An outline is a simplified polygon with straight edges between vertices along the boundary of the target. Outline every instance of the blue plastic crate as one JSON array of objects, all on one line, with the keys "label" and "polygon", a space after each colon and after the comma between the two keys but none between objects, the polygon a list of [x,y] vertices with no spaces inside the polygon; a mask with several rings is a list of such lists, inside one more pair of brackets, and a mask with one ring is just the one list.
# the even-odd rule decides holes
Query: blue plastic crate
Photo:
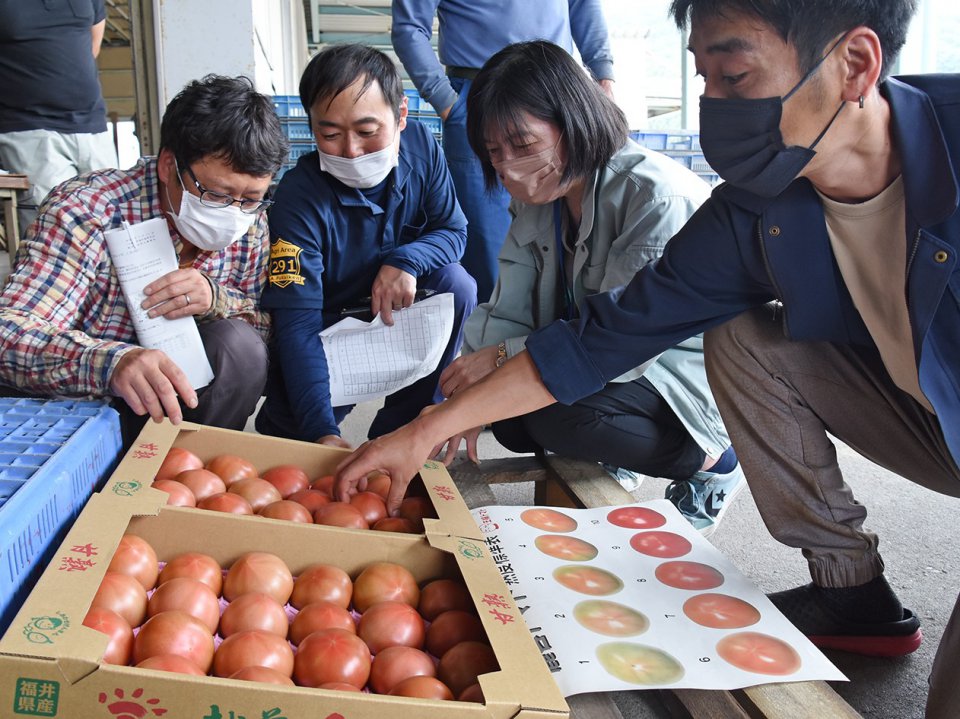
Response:
[{"label": "blue plastic crate", "polygon": [[415,120],[425,125],[433,134],[439,138],[442,134],[442,121],[440,117],[433,113],[421,113],[417,115],[410,115],[411,119]]},{"label": "blue plastic crate", "polygon": [[681,151],[700,151],[699,133],[683,131],[631,131],[630,138],[645,148],[666,152]]},{"label": "blue plastic crate", "polygon": [[102,401],[71,401],[0,398],[0,635],[6,629],[75,518],[94,490],[100,488],[117,463],[122,447],[118,413]]},{"label": "blue plastic crate", "polygon": [[630,133],[630,138],[645,148],[656,150],[662,150],[666,149],[668,133],[664,132],[648,132],[634,131]]},{"label": "blue plastic crate", "polygon": [[405,89],[404,93],[408,100],[408,112],[415,114],[425,109],[430,110],[430,105],[423,100],[416,89]]},{"label": "blue plastic crate", "polygon": [[274,104],[277,115],[281,118],[306,118],[307,114],[302,105],[299,96],[294,96],[278,95],[273,97]]},{"label": "blue plastic crate", "polygon": [[310,128],[309,121],[305,118],[281,119],[281,125],[288,139],[292,142],[313,142],[313,134]]}]

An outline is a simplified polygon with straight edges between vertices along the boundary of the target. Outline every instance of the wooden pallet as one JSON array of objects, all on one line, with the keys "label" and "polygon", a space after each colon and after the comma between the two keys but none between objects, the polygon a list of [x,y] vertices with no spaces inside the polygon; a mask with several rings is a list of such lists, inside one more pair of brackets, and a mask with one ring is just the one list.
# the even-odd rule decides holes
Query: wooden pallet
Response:
[{"label": "wooden pallet", "polygon": [[[540,505],[579,508],[588,508],[635,503],[635,499],[598,465],[554,456],[484,460],[479,467],[465,461],[459,461],[449,470],[468,506],[473,507],[497,503],[490,484],[535,481],[534,503]],[[741,690],[725,691],[681,689],[656,693],[666,716],[683,719],[855,719],[861,716],[840,697],[825,681],[810,681],[762,685]],[[571,719],[624,719],[609,693],[570,696]]]}]

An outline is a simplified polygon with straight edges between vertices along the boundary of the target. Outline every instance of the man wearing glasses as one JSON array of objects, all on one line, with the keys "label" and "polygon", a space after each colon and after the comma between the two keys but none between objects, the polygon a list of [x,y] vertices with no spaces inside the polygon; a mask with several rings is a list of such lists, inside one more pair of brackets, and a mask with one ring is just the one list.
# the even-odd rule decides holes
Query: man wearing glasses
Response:
[{"label": "man wearing glasses", "polygon": [[[268,317],[257,308],[265,279],[268,237],[265,196],[274,175],[286,158],[288,147],[270,98],[256,92],[248,79],[211,76],[189,83],[168,105],[161,125],[160,152],[156,158],[143,158],[130,170],[104,170],[83,175],[55,187],[23,239],[14,267],[0,295],[0,385],[0,393],[34,396],[112,397],[123,421],[125,440],[136,435],[148,415],[156,421],[167,415],[174,423],[185,420],[241,430],[260,397],[266,380]],[[195,317],[216,380],[195,392],[181,369],[162,351],[140,347],[104,237],[104,231],[165,216],[180,266],[147,286],[144,306],[152,317]]]}]

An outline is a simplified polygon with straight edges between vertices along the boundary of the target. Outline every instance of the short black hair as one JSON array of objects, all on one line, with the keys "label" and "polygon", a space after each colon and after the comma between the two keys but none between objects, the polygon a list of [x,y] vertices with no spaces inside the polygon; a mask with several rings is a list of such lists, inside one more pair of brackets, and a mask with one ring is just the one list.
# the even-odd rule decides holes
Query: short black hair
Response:
[{"label": "short black hair", "polygon": [[299,90],[301,102],[309,117],[310,110],[318,99],[335,97],[359,79],[363,79],[361,94],[367,90],[373,82],[377,83],[387,103],[392,107],[395,119],[399,121],[400,109],[403,98],[402,79],[395,65],[387,55],[377,49],[361,44],[338,44],[327,47],[312,58],[301,76]]},{"label": "short black hair", "polygon": [[226,77],[211,74],[187,84],[167,106],[160,127],[160,148],[170,150],[178,161],[190,164],[208,156],[222,158],[236,172],[258,176],[275,175],[289,155],[289,144],[279,122],[272,99],[256,91],[250,79],[245,77]]},{"label": "short black hair", "polygon": [[905,41],[910,21],[917,8],[917,0],[672,0],[670,11],[679,29],[686,29],[691,21],[699,18],[738,13],[753,17],[774,28],[783,40],[793,45],[797,52],[800,74],[806,74],[815,66],[835,38],[858,26],[866,26],[875,32],[879,38],[883,54],[880,81],[886,78]]},{"label": "short black hair", "polygon": [[624,114],[604,93],[597,82],[562,48],[546,41],[532,41],[508,45],[490,58],[474,79],[467,98],[467,134],[470,145],[482,164],[486,188],[493,189],[497,184],[497,175],[486,148],[486,137],[491,130],[505,132],[522,127],[522,112],[559,127],[568,151],[568,158],[562,181],[584,178],[602,167],[627,142],[628,126]]}]

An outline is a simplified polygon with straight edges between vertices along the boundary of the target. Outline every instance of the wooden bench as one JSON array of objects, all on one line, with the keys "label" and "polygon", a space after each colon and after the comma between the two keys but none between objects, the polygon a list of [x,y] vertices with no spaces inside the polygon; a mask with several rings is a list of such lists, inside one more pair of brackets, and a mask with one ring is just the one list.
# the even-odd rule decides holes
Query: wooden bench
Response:
[{"label": "wooden bench", "polygon": [[20,230],[17,215],[17,192],[27,190],[31,187],[27,175],[0,173],[0,201],[3,205],[4,242],[9,253],[11,266],[14,261],[19,241]]},{"label": "wooden bench", "polygon": [[[554,456],[484,460],[479,467],[465,460],[458,460],[449,471],[470,508],[498,503],[489,485],[535,481],[534,504],[544,506],[587,508],[636,503],[635,498],[598,465]],[[651,692],[659,703],[659,715],[689,719],[853,719],[861,716],[840,697],[825,681],[810,681],[762,685],[741,690],[724,691],[683,689]],[[597,693],[568,697],[572,719],[623,719],[623,715],[609,693]]]}]

